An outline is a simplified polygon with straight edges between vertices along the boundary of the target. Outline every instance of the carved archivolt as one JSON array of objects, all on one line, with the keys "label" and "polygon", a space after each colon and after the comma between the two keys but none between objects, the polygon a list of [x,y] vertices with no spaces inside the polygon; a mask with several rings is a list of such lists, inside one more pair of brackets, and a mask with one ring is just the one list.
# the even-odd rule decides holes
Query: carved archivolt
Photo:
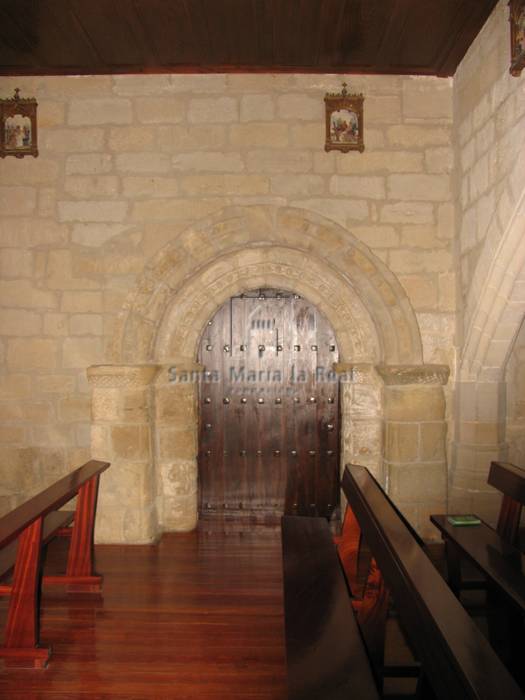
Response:
[{"label": "carved archivolt", "polygon": [[122,311],[112,343],[112,361],[117,362],[168,362],[172,356],[191,358],[195,356],[199,336],[206,321],[229,296],[261,286],[276,286],[300,293],[318,306],[332,324],[337,335],[343,361],[396,364],[422,364],[420,332],[412,307],[399,281],[377,257],[348,231],[323,217],[304,210],[266,206],[228,208],[182,232],[149,263]]}]

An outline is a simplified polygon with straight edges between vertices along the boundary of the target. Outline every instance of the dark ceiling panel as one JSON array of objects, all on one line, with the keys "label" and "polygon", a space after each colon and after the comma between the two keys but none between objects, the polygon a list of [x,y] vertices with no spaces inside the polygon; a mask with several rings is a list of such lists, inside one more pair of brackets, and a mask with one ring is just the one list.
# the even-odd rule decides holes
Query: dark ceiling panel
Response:
[{"label": "dark ceiling panel", "polygon": [[211,63],[222,65],[232,65],[236,62],[244,65],[257,64],[257,28],[254,17],[252,0],[222,0],[218,2],[214,0],[201,0],[203,4],[203,16],[209,39],[211,53],[210,58]]},{"label": "dark ceiling panel", "polygon": [[[276,11],[274,18],[274,53],[275,61],[284,66],[291,66],[300,65],[304,60],[304,53],[310,62],[313,62],[311,56],[305,51],[301,50],[300,33],[300,21],[299,16],[300,0],[290,0],[286,2],[278,4],[273,3]],[[303,42],[308,38],[303,37]]]},{"label": "dark ceiling panel", "polygon": [[[2,3],[2,13],[10,18],[11,26],[17,25],[20,31],[26,38],[27,43],[34,57],[33,65],[41,69],[50,69],[56,66],[66,69],[70,67],[80,68],[86,71],[92,66],[100,63],[99,58],[79,25],[68,1],[64,0],[57,0],[48,3],[28,0],[17,0],[17,3]],[[4,64],[3,56],[0,56],[1,63]]]},{"label": "dark ceiling panel", "polygon": [[285,71],[358,73],[402,73],[451,75],[496,4],[496,0],[0,0],[0,74],[44,74],[230,71],[274,72]]},{"label": "dark ceiling panel", "polygon": [[[422,66],[431,67],[440,55],[443,43],[447,41],[450,34],[456,30],[458,4],[457,0],[440,0],[439,3],[430,3],[415,5],[410,12],[406,13],[404,25],[398,37],[393,64],[403,66]],[[443,15],[451,19],[450,25],[443,23]]]},{"label": "dark ceiling panel", "polygon": [[135,5],[149,41],[157,58],[159,66],[195,65],[196,67],[209,63],[211,55],[206,25],[201,14],[195,11],[195,4],[201,5],[198,1],[174,0],[170,2],[163,0],[135,0]]},{"label": "dark ceiling panel", "polygon": [[6,9],[0,9],[0,54],[2,61],[2,65],[6,68],[12,66],[29,66],[34,65],[37,61],[36,56],[31,53],[36,44],[36,38],[24,33]]},{"label": "dark ceiling panel", "polygon": [[133,66],[154,65],[156,61],[146,38],[144,29],[136,12],[133,0],[119,0],[115,2],[87,2],[83,0],[69,0],[68,4],[74,12],[79,26],[89,40],[103,64],[109,67],[116,64]]},{"label": "dark ceiling panel", "polygon": [[348,22],[354,20],[348,20],[343,13],[343,4],[333,0],[328,0],[324,3],[319,3],[315,48],[312,49],[312,64],[321,67],[328,65],[335,65],[334,56],[340,61],[339,55],[340,51],[339,47],[334,46],[337,34],[338,41]]},{"label": "dark ceiling panel", "polygon": [[[462,59],[496,4],[491,0],[467,0],[463,3],[459,3],[458,16],[462,15],[462,19],[458,19],[454,31],[450,31],[450,39],[447,45],[444,41],[443,50],[436,68],[436,75],[453,75]],[[509,30],[509,53],[510,51],[510,28]]]},{"label": "dark ceiling panel", "polygon": [[279,5],[279,0],[264,0],[261,2],[258,0],[252,0],[255,17],[255,25],[257,29],[255,42],[257,47],[257,55],[261,65],[271,65],[275,64],[275,42],[274,5]]}]

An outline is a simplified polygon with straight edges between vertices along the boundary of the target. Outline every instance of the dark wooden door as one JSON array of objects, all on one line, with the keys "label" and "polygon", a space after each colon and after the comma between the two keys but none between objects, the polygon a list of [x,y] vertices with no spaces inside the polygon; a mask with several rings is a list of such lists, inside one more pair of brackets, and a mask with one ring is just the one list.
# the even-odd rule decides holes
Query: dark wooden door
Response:
[{"label": "dark wooden door", "polygon": [[247,516],[251,522],[274,522],[282,513],[333,516],[339,505],[339,383],[331,365],[338,360],[338,348],[331,326],[312,304],[297,295],[288,292],[266,289],[229,299],[208,323],[200,342],[199,361],[206,367],[200,387],[199,490],[200,517],[229,514],[233,517]]}]

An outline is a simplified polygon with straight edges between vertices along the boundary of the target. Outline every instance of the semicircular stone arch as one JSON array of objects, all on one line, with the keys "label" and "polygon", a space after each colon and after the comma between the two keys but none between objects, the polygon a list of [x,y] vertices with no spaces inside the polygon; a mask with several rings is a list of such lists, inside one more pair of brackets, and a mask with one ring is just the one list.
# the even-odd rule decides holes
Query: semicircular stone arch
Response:
[{"label": "semicircular stone arch", "polygon": [[[273,287],[285,289],[299,293],[313,303],[330,321],[338,340],[342,360],[377,363],[383,354],[381,340],[367,310],[352,290],[346,286],[340,276],[326,264],[305,253],[279,246],[269,248],[259,247],[234,251],[220,257],[199,271],[178,291],[174,292],[156,334],[156,341],[153,353],[156,362],[164,364],[178,358],[190,361],[194,358],[202,330],[218,308],[229,298],[244,292],[263,287]],[[393,330],[389,337],[393,341]]]},{"label": "semicircular stone arch", "polygon": [[[228,207],[187,229],[178,236],[149,262],[135,290],[129,297],[115,333],[111,349],[113,362],[153,362],[168,358],[169,335],[178,336],[180,348],[176,356],[195,357],[197,331],[228,294],[276,283],[304,294],[324,312],[339,333],[343,360],[354,361],[356,349],[360,360],[365,334],[368,338],[368,361],[390,364],[422,364],[422,349],[419,327],[411,305],[399,281],[371,251],[341,226],[313,213],[297,209],[268,206]],[[186,311],[183,325],[173,325],[182,305]],[[188,324],[195,332],[190,342]],[[345,333],[356,336],[345,343]],[[211,299],[203,299],[205,287]],[[165,324],[168,315],[173,323]]]}]

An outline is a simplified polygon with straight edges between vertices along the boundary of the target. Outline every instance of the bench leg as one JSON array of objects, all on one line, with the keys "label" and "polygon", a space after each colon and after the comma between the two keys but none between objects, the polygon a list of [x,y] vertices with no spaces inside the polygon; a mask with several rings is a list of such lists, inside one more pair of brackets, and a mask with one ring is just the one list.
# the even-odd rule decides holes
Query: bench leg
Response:
[{"label": "bench leg", "polygon": [[0,648],[0,656],[8,667],[45,668],[50,656],[50,649],[39,647],[40,605],[40,588],[42,545],[42,518],[38,518],[22,532],[19,538],[13,581],[11,588],[4,646]]},{"label": "bench leg", "polygon": [[449,586],[457,598],[459,599],[462,585],[461,566],[461,556],[459,551],[449,539],[445,539],[445,545],[447,566],[448,582]]},{"label": "bench leg", "polygon": [[99,474],[88,481],[79,489],[67,565],[66,574],[61,576],[44,576],[44,583],[48,585],[62,585],[67,584],[68,591],[75,592],[101,592],[103,577],[93,572],[94,560],[94,530],[99,480]]},{"label": "bench leg", "polygon": [[487,620],[490,644],[521,686],[525,684],[525,670],[523,664],[523,653],[524,621],[523,617],[513,606],[508,603],[496,586],[489,584],[487,588]]},{"label": "bench leg", "polygon": [[432,688],[424,671],[421,671],[418,681],[416,691],[416,700],[436,700],[436,696]]},{"label": "bench leg", "polygon": [[357,619],[371,662],[378,687],[382,689],[383,678],[386,626],[389,604],[389,593],[382,575],[374,559],[372,557],[363,599],[356,603]]},{"label": "bench leg", "polygon": [[361,551],[361,529],[355,516],[351,508],[347,506],[345,512],[341,535],[334,537],[334,542],[336,545],[339,556],[347,581],[351,594],[356,598],[362,598],[364,590],[364,583],[359,584],[358,575],[359,559]]}]

